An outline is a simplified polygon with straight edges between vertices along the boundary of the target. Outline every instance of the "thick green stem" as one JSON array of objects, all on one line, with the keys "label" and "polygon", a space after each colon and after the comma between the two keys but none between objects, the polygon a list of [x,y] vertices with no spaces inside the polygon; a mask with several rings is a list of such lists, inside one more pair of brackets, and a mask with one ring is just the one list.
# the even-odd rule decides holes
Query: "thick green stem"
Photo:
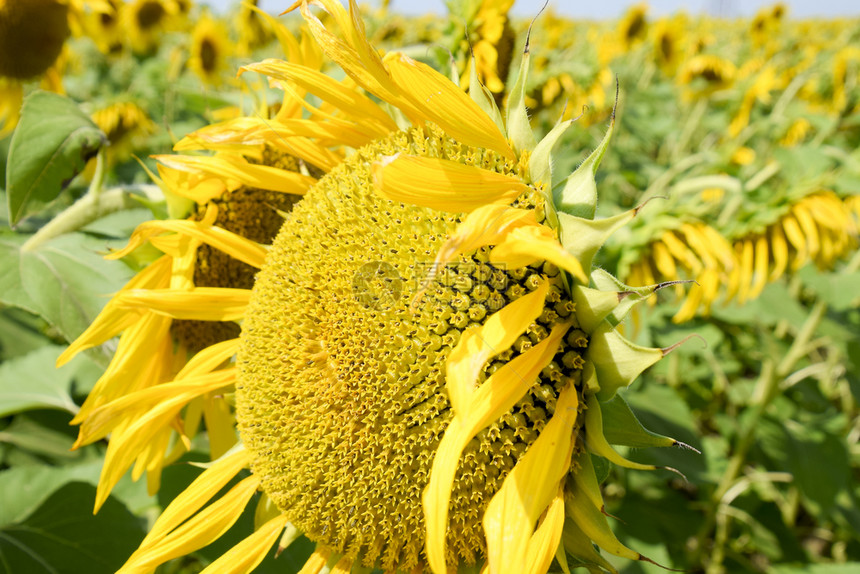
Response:
[{"label": "thick green stem", "polygon": [[25,242],[20,249],[24,252],[34,250],[42,243],[66,233],[75,231],[111,213],[140,206],[139,202],[135,201],[129,190],[125,188],[115,188],[104,192],[96,193],[88,193],[67,209],[60,213]]},{"label": "thick green stem", "polygon": [[[717,522],[725,495],[732,488],[740,474],[746,461],[746,456],[754,441],[759,423],[767,408],[779,392],[780,384],[793,370],[797,362],[809,352],[809,345],[826,309],[824,302],[818,302],[814,306],[785,356],[778,364],[772,360],[765,360],[753,396],[753,409],[746,421],[746,424],[740,434],[727,468],[710,499],[704,520],[698,532],[694,560],[698,564],[704,556],[706,542]],[[721,557],[725,555],[723,547],[711,551],[711,559],[706,571],[710,574],[715,574],[723,571]],[[725,543],[725,538],[721,537],[717,542],[721,545]]]}]

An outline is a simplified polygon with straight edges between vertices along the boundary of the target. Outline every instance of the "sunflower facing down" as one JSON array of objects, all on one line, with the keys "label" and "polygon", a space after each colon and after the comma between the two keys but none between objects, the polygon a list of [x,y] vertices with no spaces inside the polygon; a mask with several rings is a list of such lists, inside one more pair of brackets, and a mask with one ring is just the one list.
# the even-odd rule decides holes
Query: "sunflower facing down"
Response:
[{"label": "sunflower facing down", "polygon": [[[486,565],[489,572],[546,572],[555,558],[563,565],[615,571],[594,547],[631,559],[648,560],[620,543],[609,529],[591,457],[592,453],[629,468],[655,468],[626,461],[608,444],[602,414],[627,407],[616,393],[667,351],[637,347],[622,338],[614,327],[634,303],[652,294],[659,286],[630,289],[602,271],[591,271],[592,258],[608,236],[635,216],[635,210],[604,220],[593,220],[597,193],[593,178],[612,131],[573,175],[552,174],[552,145],[573,122],[561,122],[543,141],[534,140],[523,103],[528,51],[504,115],[473,75],[471,98],[435,70],[398,53],[381,56],[367,41],[354,2],[348,12],[335,0],[320,0],[337,35],[311,13],[307,2],[297,3],[315,39],[349,77],[340,83],[300,64],[270,60],[246,67],[285,87],[291,82],[321,99],[308,118],[279,121],[277,136],[326,142],[341,132],[358,148],[313,185],[291,211],[263,262],[251,244],[226,240],[208,215],[168,241],[153,229],[139,231],[129,249],[146,239],[167,246],[192,236],[238,258],[252,258],[261,268],[251,291],[223,291],[225,308],[209,290],[182,291],[183,312],[201,318],[242,317],[242,336],[201,349],[173,380],[125,395],[79,418],[86,440],[120,429],[110,440],[135,446],[141,439],[133,434],[172,420],[200,396],[235,394],[235,412],[241,445],[221,457],[167,507],[121,572],[143,572],[207,545],[228,530],[258,489],[256,531],[207,567],[206,572],[249,572],[278,541],[283,549],[301,532],[318,544],[302,573],[365,571],[442,572]],[[142,313],[148,308],[162,315],[176,314],[177,289],[170,287],[143,300],[127,290],[108,304]],[[245,467],[252,472],[216,500],[212,498]],[[673,445],[676,441],[661,437],[648,444]],[[366,93],[390,105],[388,113]]]}]

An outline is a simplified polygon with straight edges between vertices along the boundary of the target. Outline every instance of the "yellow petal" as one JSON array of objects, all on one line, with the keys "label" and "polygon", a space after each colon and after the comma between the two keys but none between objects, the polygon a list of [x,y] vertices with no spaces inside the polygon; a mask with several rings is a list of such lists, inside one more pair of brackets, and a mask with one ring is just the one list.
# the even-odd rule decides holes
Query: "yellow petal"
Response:
[{"label": "yellow petal", "polygon": [[259,485],[259,479],[255,476],[250,476],[237,484],[226,494],[160,540],[135,552],[117,574],[150,570],[171,559],[186,555],[207,545],[221,537],[238,519]]},{"label": "yellow petal", "polygon": [[535,525],[539,517],[549,506],[570,466],[573,443],[573,429],[577,418],[578,400],[577,390],[573,384],[563,390],[559,396],[555,413],[536,439],[503,482],[502,486],[489,503],[483,519],[487,540],[487,558],[491,574],[508,573],[515,574],[526,571],[525,561]]},{"label": "yellow petal", "polygon": [[186,291],[179,291],[171,289],[135,289],[119,293],[114,300],[120,309],[147,310],[177,319],[211,321],[231,321],[243,318],[247,306],[251,291],[247,289],[204,287],[199,287]]},{"label": "yellow petal", "polygon": [[511,409],[533,384],[541,370],[549,363],[556,352],[561,339],[569,328],[569,323],[555,326],[547,338],[514,359],[490,376],[472,395],[467,417],[456,415],[449,424],[435,454],[428,484],[422,496],[426,528],[426,553],[433,572],[446,572],[445,549],[445,539],[451,490],[462,451],[471,439],[482,429]]},{"label": "yellow petal", "polygon": [[812,216],[802,204],[797,204],[792,208],[792,212],[799,223],[805,237],[808,249],[809,257],[814,259],[818,254],[820,250],[817,227]]},{"label": "yellow petal", "polygon": [[234,355],[238,349],[239,345],[239,339],[231,339],[214,344],[199,352],[190,359],[175,377],[174,380],[179,381],[183,380],[187,378],[211,372],[220,366]]},{"label": "yellow petal", "polygon": [[754,245],[751,239],[747,239],[742,242],[740,256],[740,265],[741,273],[739,281],[738,294],[738,303],[742,304],[747,300],[751,285],[753,275],[754,255]]},{"label": "yellow petal", "polygon": [[788,214],[782,218],[782,226],[786,237],[796,252],[792,266],[792,270],[796,270],[802,266],[807,261],[808,257],[807,243],[800,226],[792,214]]},{"label": "yellow petal", "polygon": [[319,574],[326,565],[331,554],[330,550],[318,546],[314,552],[308,559],[298,574]]},{"label": "yellow petal", "polygon": [[537,225],[534,211],[514,208],[507,205],[493,204],[487,204],[474,210],[460,223],[455,231],[438,252],[431,271],[422,282],[423,289],[430,284],[441,269],[460,254],[469,252],[484,246],[499,243],[504,236],[513,229],[520,226]]},{"label": "yellow petal", "polygon": [[503,203],[508,204],[530,187],[516,178],[451,160],[397,154],[373,163],[372,168],[373,180],[379,194],[391,200],[451,212],[469,212],[490,203]]},{"label": "yellow petal", "polygon": [[671,281],[676,280],[680,278],[678,274],[674,259],[665,245],[662,241],[655,241],[652,245],[653,259],[655,266],[664,279]]},{"label": "yellow petal", "polygon": [[460,142],[476,147],[491,149],[510,159],[515,159],[515,154],[494,122],[466,93],[444,76],[429,66],[399,53],[391,53],[383,60],[394,82],[417,109],[421,111],[425,118],[437,124],[444,132]]},{"label": "yellow petal", "polygon": [[265,260],[267,249],[263,246],[251,240],[221,228],[204,224],[203,222],[182,220],[155,220],[140,224],[133,233],[127,246],[108,255],[106,259],[118,259],[124,257],[140,246],[150,238],[164,232],[171,232],[194,238],[215,248],[253,267],[260,268]]},{"label": "yellow petal", "polygon": [[255,532],[223,554],[203,570],[200,574],[246,574],[251,572],[260,564],[277,540],[279,534],[287,522],[287,517],[282,515],[268,521]]},{"label": "yellow petal", "polygon": [[378,137],[384,137],[387,133],[398,130],[396,123],[373,101],[356,90],[348,88],[336,80],[327,75],[300,65],[273,59],[268,59],[244,66],[239,71],[255,71],[276,79],[284,81],[293,81],[311,93],[339,109],[347,114],[373,121],[377,131]]},{"label": "yellow petal", "polygon": [[544,280],[536,290],[512,302],[488,318],[482,326],[464,331],[458,343],[451,353],[446,364],[446,385],[452,406],[456,414],[468,416],[471,399],[476,389],[479,375],[489,359],[507,350],[526,329],[542,313],[544,301],[549,290],[549,282]]},{"label": "yellow petal", "polygon": [[562,535],[565,520],[564,497],[563,489],[559,488],[557,494],[550,504],[543,519],[530,540],[528,546],[526,562],[528,574],[545,574],[549,569],[559,547]]},{"label": "yellow petal", "polygon": [[268,166],[249,163],[240,156],[192,156],[170,155],[157,155],[152,157],[168,167],[197,174],[203,174],[255,188],[299,195],[304,195],[310,187],[317,183],[315,178],[299,173]]},{"label": "yellow petal", "polygon": [[502,242],[494,247],[490,255],[490,261],[497,264],[505,264],[513,268],[519,268],[540,261],[548,261],[567,271],[580,282],[587,285],[589,281],[588,277],[579,260],[574,256],[564,249],[553,230],[543,225],[519,227],[512,230],[503,238]]},{"label": "yellow petal", "polygon": [[249,452],[243,449],[232,454],[222,457],[205,470],[172,501],[160,515],[140,546],[141,549],[151,546],[194,514],[227,484],[234,477],[249,464],[250,458]]},{"label": "yellow petal", "polygon": [[[112,299],[99,314],[90,326],[59,356],[56,366],[61,367],[74,357],[77,353],[105,342],[117,334],[128,328],[140,318],[140,314],[130,313],[120,309]],[[169,281],[171,270],[171,261],[169,257],[161,257],[131,279],[119,293],[130,290],[166,287]]]},{"label": "yellow petal", "polygon": [[787,242],[780,225],[772,225],[769,232],[770,240],[770,245],[774,261],[774,265],[769,278],[770,281],[777,281],[783,274],[788,264],[789,255]]},{"label": "yellow petal", "polygon": [[233,368],[186,379],[182,382],[165,383],[131,393],[95,409],[82,423],[79,437],[75,444],[75,448],[103,438],[125,420],[134,419],[146,413],[152,413],[152,409],[157,405],[165,405],[170,400],[180,396],[193,398],[235,383],[237,370]]},{"label": "yellow petal", "polygon": [[754,249],[754,276],[748,296],[751,300],[757,298],[766,285],[768,278],[769,248],[766,236],[762,235],[755,240]]}]

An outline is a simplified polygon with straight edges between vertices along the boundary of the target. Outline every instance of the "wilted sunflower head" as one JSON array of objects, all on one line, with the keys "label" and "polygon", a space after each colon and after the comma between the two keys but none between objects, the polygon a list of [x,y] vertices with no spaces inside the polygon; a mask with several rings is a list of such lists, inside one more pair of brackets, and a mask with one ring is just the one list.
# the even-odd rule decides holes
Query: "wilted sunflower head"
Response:
[{"label": "wilted sunflower head", "polygon": [[[307,90],[323,103],[306,107],[309,117],[280,115],[270,121],[270,140],[328,165],[286,218],[252,287],[235,360],[219,367],[237,349],[233,340],[203,348],[176,377],[127,407],[132,428],[170,419],[191,400],[235,380],[235,414],[243,449],[219,459],[167,508],[122,572],[148,568],[209,543],[227,530],[258,488],[257,531],[209,566],[214,571],[249,571],[262,559],[287,525],[282,547],[302,532],[318,545],[304,572],[342,572],[377,567],[390,571],[437,572],[487,564],[490,572],[546,572],[557,555],[566,568],[568,555],[595,569],[615,570],[593,545],[628,559],[646,559],[618,542],[608,526],[591,454],[631,468],[655,468],[624,460],[608,443],[603,426],[630,412],[616,393],[665,353],[629,344],[614,328],[629,308],[659,287],[629,288],[591,265],[603,240],[634,217],[638,209],[595,221],[595,173],[613,130],[572,174],[553,173],[552,148],[574,121],[563,121],[539,142],[532,132],[524,104],[528,49],[505,111],[472,74],[470,95],[432,68],[399,53],[382,56],[367,42],[355,2],[347,12],[337,0],[319,0],[331,26],[323,25],[305,1],[297,3],[315,40],[348,77],[340,82],[300,63],[268,60],[244,69],[264,73],[292,94]],[[207,169],[225,182],[258,166],[215,155]],[[203,505],[246,465],[253,473],[202,511]],[[200,222],[184,223],[187,228],[207,227],[206,241],[214,244],[219,234],[209,207]],[[338,139],[353,150],[336,163],[312,144],[329,146]],[[251,118],[230,124],[241,138],[265,137]],[[159,160],[169,168],[201,168],[198,157]],[[639,446],[677,444],[671,439],[641,434]],[[206,364],[208,385],[190,386]],[[201,139],[217,143],[216,133]]]}]

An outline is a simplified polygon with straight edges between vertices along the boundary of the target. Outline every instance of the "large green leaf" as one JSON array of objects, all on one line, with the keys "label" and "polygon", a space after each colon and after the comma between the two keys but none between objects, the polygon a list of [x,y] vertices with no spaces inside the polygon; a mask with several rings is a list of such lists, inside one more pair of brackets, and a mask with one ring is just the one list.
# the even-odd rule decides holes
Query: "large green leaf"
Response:
[{"label": "large green leaf", "polygon": [[[85,482],[96,485],[102,465],[101,460],[82,464],[78,464],[56,467],[33,465],[16,467],[0,472],[0,528],[26,520],[31,515],[55,492],[70,482]],[[86,501],[88,513],[92,513],[95,496],[90,496]]]},{"label": "large green leaf", "polygon": [[31,250],[21,249],[27,237],[8,235],[0,236],[0,302],[23,308],[41,316],[57,328],[67,340],[73,340],[84,331],[113,294],[131,278],[131,271],[121,262],[104,260],[101,254],[107,250],[109,243],[80,233],[71,233],[40,244]]},{"label": "large green leaf", "polygon": [[84,572],[91,574],[111,574],[119,568],[142,540],[144,533],[141,522],[114,498],[109,498],[97,515],[92,515],[92,502],[96,488],[89,483],[73,482],[64,485],[44,501],[37,510],[21,521],[0,528],[0,572],[11,574],[23,573],[34,574],[78,574]]},{"label": "large green leaf", "polygon": [[0,416],[37,408],[53,408],[76,412],[78,408],[69,394],[70,385],[75,373],[76,365],[71,363],[58,370],[54,366],[57,358],[62,351],[62,347],[54,346],[47,346],[21,357],[3,363],[0,367]]},{"label": "large green leaf", "polygon": [[21,118],[10,143],[6,176],[6,186],[9,217],[12,223],[19,221],[25,214],[37,211],[55,199],[67,183],[85,167],[88,160],[94,157],[100,147],[106,143],[106,137],[87,115],[82,112],[74,102],[60,95],[43,91],[36,91],[25,99],[22,107]]}]

